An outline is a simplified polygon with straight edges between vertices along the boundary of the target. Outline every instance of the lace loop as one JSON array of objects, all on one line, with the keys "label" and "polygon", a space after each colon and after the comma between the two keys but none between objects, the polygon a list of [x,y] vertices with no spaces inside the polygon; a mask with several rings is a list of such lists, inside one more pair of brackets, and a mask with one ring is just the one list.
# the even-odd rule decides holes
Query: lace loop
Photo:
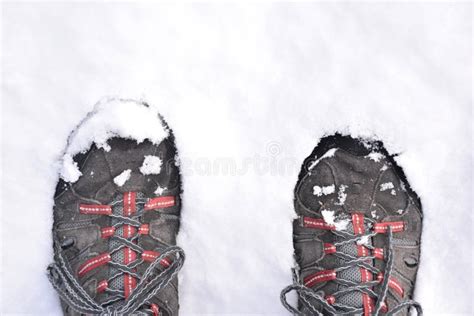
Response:
[{"label": "lace loop", "polygon": [[[59,262],[51,264],[48,268],[48,277],[51,283],[63,300],[74,310],[80,313],[104,315],[128,315],[138,311],[138,309],[145,304],[159,291],[165,287],[176,275],[184,264],[185,256],[183,250],[176,246],[171,246],[151,263],[143,275],[140,281],[130,297],[124,302],[107,306],[96,303],[93,299],[83,288],[72,275],[69,268],[64,259],[61,252],[57,251],[56,255]],[[175,257],[171,265],[157,275],[153,274],[160,262],[167,256],[171,256]]]}]

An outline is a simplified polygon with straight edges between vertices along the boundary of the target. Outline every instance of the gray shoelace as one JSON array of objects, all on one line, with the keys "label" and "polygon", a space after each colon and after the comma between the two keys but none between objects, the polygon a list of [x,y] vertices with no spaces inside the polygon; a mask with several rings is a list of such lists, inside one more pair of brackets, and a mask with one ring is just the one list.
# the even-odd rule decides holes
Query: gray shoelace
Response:
[{"label": "gray shoelace", "polygon": [[[136,287],[128,299],[111,305],[97,303],[84,289],[78,282],[71,272],[59,249],[56,250],[57,261],[48,267],[48,277],[51,283],[65,303],[69,305],[72,309],[80,313],[99,315],[150,315],[150,310],[137,310],[144,305],[173,279],[184,264],[185,255],[182,249],[176,246],[173,246],[168,248],[148,266]],[[163,259],[170,256],[174,257],[173,258],[171,265],[157,274],[157,267]]]},{"label": "gray shoelace", "polygon": [[[283,305],[287,310],[296,315],[305,315],[287,302],[287,293],[295,291],[301,303],[305,305],[315,315],[321,316],[328,315],[364,315],[364,308],[357,308],[341,304],[329,304],[325,298],[323,293],[317,292],[312,289],[300,284],[293,284],[283,289],[280,298]],[[392,247],[393,241],[392,229],[389,225],[387,232],[388,244],[388,254],[384,277],[380,289],[377,293],[372,290],[372,287],[380,283],[377,281],[372,281],[361,284],[356,284],[338,279],[343,284],[347,286],[343,289],[331,294],[336,297],[349,292],[356,291],[368,294],[377,299],[375,310],[372,316],[379,316],[388,293],[389,280],[393,270],[393,251]],[[365,262],[369,257],[353,258],[345,254],[341,253],[342,256],[348,259],[347,263],[335,269],[336,272],[349,268],[355,265],[366,269],[377,275],[380,271],[371,265]],[[412,300],[406,300],[395,306],[385,313],[385,315],[393,315],[404,309],[414,307],[417,312],[417,315],[422,316],[423,314],[421,305],[417,302]],[[343,243],[356,242],[365,236],[363,235],[355,236],[349,233],[333,231],[334,233],[346,239],[334,245]],[[364,235],[368,237],[373,237],[374,233]],[[315,302],[318,306],[314,306]]]}]

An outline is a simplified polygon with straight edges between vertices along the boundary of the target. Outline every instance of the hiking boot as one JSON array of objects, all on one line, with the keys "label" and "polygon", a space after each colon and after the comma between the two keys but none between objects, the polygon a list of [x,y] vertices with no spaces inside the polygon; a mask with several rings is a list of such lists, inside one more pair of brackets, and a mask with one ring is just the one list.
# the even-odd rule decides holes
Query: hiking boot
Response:
[{"label": "hiking boot", "polygon": [[[422,315],[421,306],[412,299],[420,256],[420,242],[422,227],[422,214],[420,199],[410,187],[402,170],[379,141],[363,140],[337,134],[322,139],[310,156],[305,160],[296,186],[294,203],[297,216],[293,224],[293,241],[297,266],[294,270],[294,284],[284,289],[281,295],[283,305],[292,313],[307,315],[409,315],[409,309],[414,308]],[[298,306],[289,305],[285,294],[294,290],[298,297]]]},{"label": "hiking boot", "polygon": [[176,244],[176,237],[180,226],[181,194],[180,172],[176,161],[177,153],[172,132],[156,111],[145,104],[128,100],[109,100],[99,105],[70,136],[63,162],[61,178],[57,184],[54,200],[54,224],[53,229],[54,251],[54,263],[48,267],[48,277],[60,296],[64,315],[158,315],[169,316],[178,314],[178,281],[176,275],[184,261],[184,253]]}]

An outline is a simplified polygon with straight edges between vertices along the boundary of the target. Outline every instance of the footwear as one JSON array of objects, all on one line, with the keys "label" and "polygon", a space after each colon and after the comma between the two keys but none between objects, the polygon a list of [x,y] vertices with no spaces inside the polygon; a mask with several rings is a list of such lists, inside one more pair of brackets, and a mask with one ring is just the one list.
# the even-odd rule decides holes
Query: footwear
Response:
[{"label": "footwear", "polygon": [[155,110],[146,104],[129,100],[112,99],[99,103],[96,107],[70,136],[62,164],[61,178],[58,182],[54,198],[54,224],[53,229],[54,251],[54,263],[48,267],[48,277],[60,296],[64,315],[96,314],[105,315],[160,315],[169,316],[178,314],[178,282],[176,276],[184,261],[184,253],[176,244],[176,237],[180,226],[181,194],[180,174],[176,159],[177,153],[172,132]]},{"label": "footwear", "polygon": [[[292,313],[306,315],[409,315],[409,309],[413,307],[422,315],[421,306],[412,299],[420,256],[420,241],[422,229],[422,214],[420,199],[411,189],[403,172],[379,141],[363,140],[337,134],[322,139],[310,156],[305,160],[296,186],[294,203],[297,216],[293,224],[293,241],[297,266],[294,270],[295,283],[282,291],[281,298],[283,305]],[[298,298],[298,308],[287,303],[286,293],[296,291]]]}]

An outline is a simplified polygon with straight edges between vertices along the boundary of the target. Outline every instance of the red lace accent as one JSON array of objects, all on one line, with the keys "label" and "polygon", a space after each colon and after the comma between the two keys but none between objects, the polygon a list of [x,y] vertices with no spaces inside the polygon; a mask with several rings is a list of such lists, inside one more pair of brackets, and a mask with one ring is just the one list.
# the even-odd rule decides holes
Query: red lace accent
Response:
[{"label": "red lace accent", "polygon": [[313,228],[327,230],[335,230],[335,227],[336,226],[327,224],[323,219],[320,219],[308,217],[304,217],[303,220],[303,226],[309,228]]},{"label": "red lace accent", "polygon": [[159,308],[157,304],[151,304],[151,309],[153,313],[153,316],[159,316]]},{"label": "red lace accent", "polygon": [[145,204],[145,210],[161,209],[162,208],[171,207],[175,205],[175,197],[173,196],[162,196],[164,197],[159,197],[151,199]]},{"label": "red lace accent", "polygon": [[304,278],[304,285],[308,287],[312,287],[316,284],[323,282],[325,282],[336,279],[336,272],[333,270],[323,270],[310,275]]},{"label": "red lace accent", "polygon": [[103,292],[107,289],[108,285],[108,281],[106,280],[102,280],[102,281],[98,283],[96,290],[99,293]]},{"label": "red lace accent", "polygon": [[78,272],[78,276],[81,277],[86,274],[90,271],[95,269],[106,264],[107,263],[111,260],[111,257],[109,253],[104,253],[102,254],[87,260],[79,267]]},{"label": "red lace accent", "polygon": [[82,214],[101,215],[108,215],[112,214],[112,207],[108,205],[98,205],[84,204],[80,204],[79,209],[80,213]]},{"label": "red lace accent", "polygon": [[[144,251],[142,254],[142,259],[145,261],[153,262],[156,258],[160,256],[160,253],[155,251]],[[170,266],[171,263],[169,259],[167,258],[165,258],[161,260],[160,263],[163,267],[167,267]]]}]

